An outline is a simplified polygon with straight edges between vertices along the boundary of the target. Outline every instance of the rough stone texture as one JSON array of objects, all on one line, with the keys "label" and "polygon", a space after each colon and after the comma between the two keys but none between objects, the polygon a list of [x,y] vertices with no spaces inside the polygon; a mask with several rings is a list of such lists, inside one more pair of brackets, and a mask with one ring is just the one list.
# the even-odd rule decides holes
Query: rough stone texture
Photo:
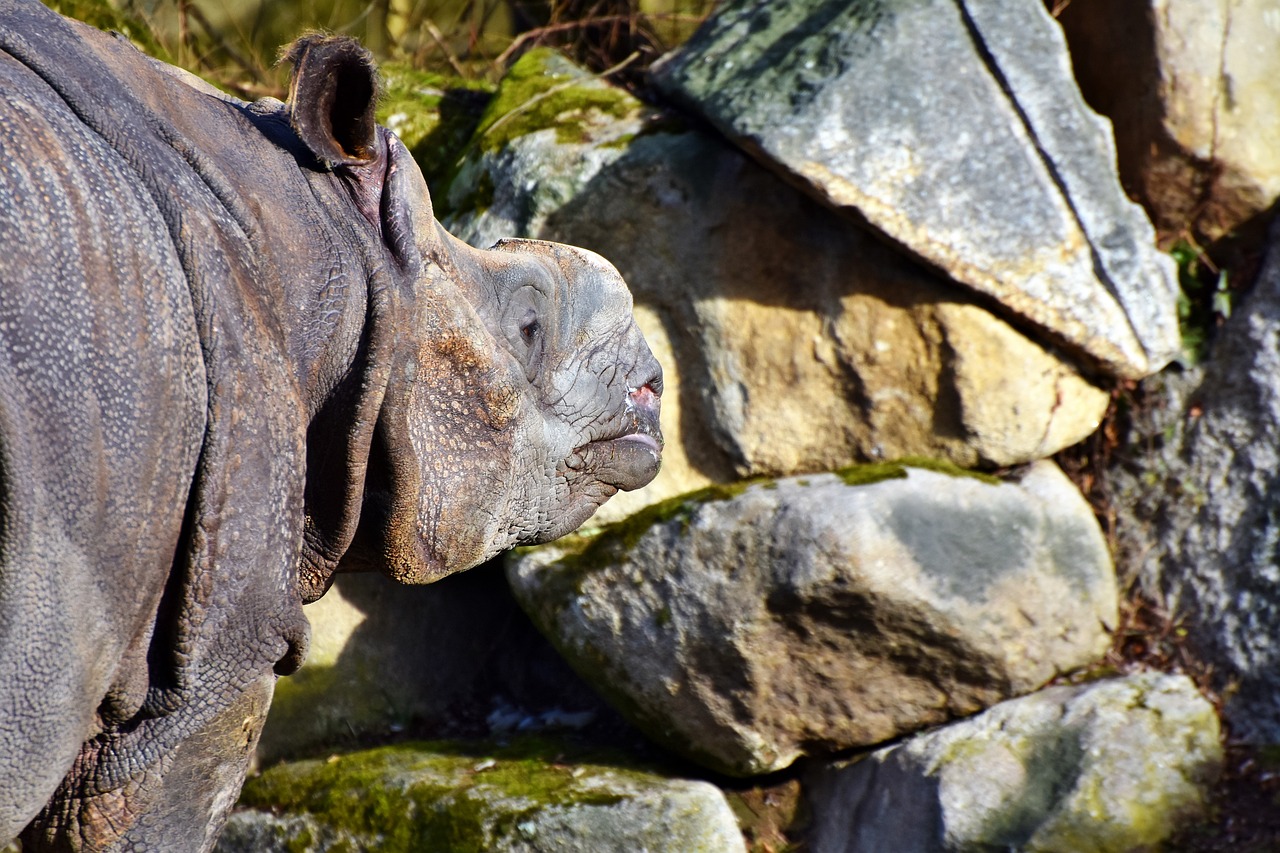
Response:
[{"label": "rough stone texture", "polygon": [[1075,86],[1061,33],[1037,0],[790,0],[725,2],[688,45],[656,70],[658,86],[707,117],[717,128],[798,180],[830,204],[849,208],[928,261],[1094,359],[1107,370],[1123,377],[1142,377],[1164,366],[1178,351],[1173,264],[1155,250],[1151,223],[1120,191],[1109,127],[1085,106]]},{"label": "rough stone texture", "polygon": [[1107,393],[1090,384],[1055,355],[976,305],[958,302],[940,302],[935,315],[945,343],[942,375],[944,392],[954,393],[965,443],[978,451],[978,462],[1005,467],[1047,457],[1058,450],[1072,445],[1095,432],[1108,403]]},{"label": "rough stone texture", "polygon": [[1163,377],[1149,389],[1151,420],[1141,423],[1130,443],[1132,456],[1115,473],[1123,553],[1133,561],[1145,587],[1181,621],[1193,650],[1213,665],[1233,736],[1266,743],[1280,742],[1280,381],[1280,254],[1275,248],[1280,232],[1272,232],[1273,249],[1254,289],[1222,328],[1203,368],[1187,377]]},{"label": "rough stone texture", "polygon": [[1280,12],[1270,0],[1161,0],[1119,4],[1106,0],[1071,0],[1058,17],[1067,35],[1081,89],[1090,103],[1114,122],[1120,169],[1125,182],[1141,198],[1161,229],[1177,234],[1188,228],[1214,240],[1269,206],[1280,193],[1280,153],[1271,142],[1280,134],[1280,56],[1271,47],[1280,35]]},{"label": "rough stone texture", "polygon": [[1029,692],[1060,672],[1088,664],[1107,648],[1106,628],[1116,623],[1116,589],[1109,556],[1094,518],[1080,495],[1051,462],[1033,465],[1017,483],[997,484],[972,477],[888,464],[855,467],[842,473],[766,482],[739,489],[711,490],[654,507],[595,538],[581,537],[521,552],[509,562],[508,574],[520,604],[579,672],[645,732],[671,748],[718,771],[745,776],[784,768],[801,756],[872,744]]},{"label": "rough stone texture", "polygon": [[[966,467],[1015,464],[1050,455],[1092,433],[1106,407],[1106,396],[1049,348],[983,308],[978,300],[807,197],[715,138],[654,119],[624,144],[602,143],[590,157],[578,158],[585,142],[560,142],[531,118],[497,155],[478,146],[464,158],[463,181],[453,187],[455,210],[447,224],[474,243],[485,243],[501,232],[566,241],[598,251],[620,267],[638,301],[637,321],[655,347],[669,346],[663,424],[667,442],[663,471],[645,491],[606,506],[600,519],[615,520],[632,507],[704,485],[757,474],[777,475],[836,468],[858,460],[920,455],[947,459]],[[592,138],[619,141],[634,124],[629,117],[607,132],[590,123]],[[502,200],[486,205],[466,195],[474,185],[498,186]],[[572,194],[544,189],[571,185]]]},{"label": "rough stone texture", "polygon": [[1185,677],[1146,673],[1077,687],[1057,687],[999,705],[974,718],[931,731],[852,763],[825,766],[813,772],[807,789],[815,817],[807,848],[815,853],[933,853],[937,851],[1001,850],[1108,853],[1155,849],[1185,821],[1202,815],[1223,759],[1215,710]]},{"label": "rough stone texture", "polygon": [[232,816],[216,849],[222,853],[318,853],[322,851],[450,851],[454,853],[530,853],[554,850],[575,853],[732,853],[745,850],[742,834],[722,793],[707,782],[670,778],[602,763],[564,759],[564,745],[525,741],[502,748],[473,743],[412,744],[275,767],[247,784],[241,802],[251,807]]}]

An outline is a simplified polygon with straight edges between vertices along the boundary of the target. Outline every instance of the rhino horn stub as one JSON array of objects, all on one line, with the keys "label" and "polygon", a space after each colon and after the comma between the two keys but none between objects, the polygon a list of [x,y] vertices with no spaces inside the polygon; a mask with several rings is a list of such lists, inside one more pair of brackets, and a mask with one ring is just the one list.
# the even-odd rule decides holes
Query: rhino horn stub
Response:
[{"label": "rhino horn stub", "polygon": [[291,124],[299,137],[325,168],[360,165],[376,158],[377,131],[374,117],[378,92],[377,71],[372,55],[354,39],[311,34],[298,39],[284,50],[281,60],[293,63],[288,103]]}]

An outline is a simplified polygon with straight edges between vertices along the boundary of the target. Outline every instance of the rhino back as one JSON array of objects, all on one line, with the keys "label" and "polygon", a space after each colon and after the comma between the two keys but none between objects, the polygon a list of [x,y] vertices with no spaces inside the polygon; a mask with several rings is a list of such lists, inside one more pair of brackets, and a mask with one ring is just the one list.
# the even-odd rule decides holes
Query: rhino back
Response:
[{"label": "rhino back", "polygon": [[[318,178],[302,175],[277,116],[191,87],[118,40],[55,16],[38,3],[0,0],[0,339],[0,843],[22,828],[62,785],[39,821],[51,845],[111,846],[112,826],[128,826],[126,815],[156,809],[203,813],[205,825],[161,817],[124,841],[150,849],[201,848],[235,794],[269,695],[278,661],[300,656],[308,629],[294,588],[301,519],[305,410],[299,378],[344,357],[324,334],[305,335],[308,318],[363,314],[363,298],[348,298],[346,282],[360,279],[342,257],[354,240],[325,208],[343,201]],[[234,759],[217,777],[171,786],[164,778],[181,743],[212,731],[227,740],[220,753]],[[287,342],[294,335],[316,342],[314,351],[294,359]],[[242,709],[244,696],[255,696],[252,714]]]},{"label": "rhino back", "polygon": [[[90,132],[39,77],[4,53],[0,55],[0,365],[0,679],[0,718],[17,723],[0,728],[0,837],[11,837],[51,795],[86,737],[95,731],[98,704],[112,688],[129,647],[139,648],[157,607],[178,541],[204,425],[205,386],[189,291],[178,260],[156,207],[112,148]],[[115,684],[123,700],[130,685]]]}]

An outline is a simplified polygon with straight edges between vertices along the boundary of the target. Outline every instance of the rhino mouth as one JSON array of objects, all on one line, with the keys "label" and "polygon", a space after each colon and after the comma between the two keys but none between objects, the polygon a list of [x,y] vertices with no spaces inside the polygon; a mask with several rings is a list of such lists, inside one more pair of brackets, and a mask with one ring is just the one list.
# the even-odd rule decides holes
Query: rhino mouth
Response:
[{"label": "rhino mouth", "polygon": [[647,384],[628,393],[624,428],[610,437],[593,441],[585,446],[583,455],[598,479],[602,482],[623,491],[635,490],[650,483],[660,470],[663,442],[659,424],[660,396]]}]

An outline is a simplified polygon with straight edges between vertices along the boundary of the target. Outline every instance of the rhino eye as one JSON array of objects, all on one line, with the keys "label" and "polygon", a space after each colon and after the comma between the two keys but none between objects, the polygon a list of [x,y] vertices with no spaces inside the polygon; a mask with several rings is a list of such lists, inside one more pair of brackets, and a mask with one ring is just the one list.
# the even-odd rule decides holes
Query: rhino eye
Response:
[{"label": "rhino eye", "polygon": [[517,325],[517,329],[520,340],[525,349],[524,358],[526,375],[530,382],[534,381],[540,371],[544,347],[544,336],[542,326],[535,311],[531,307],[521,317]]},{"label": "rhino eye", "polygon": [[522,338],[526,344],[532,345],[541,332],[541,326],[535,315],[527,318],[520,324],[520,333]]}]

